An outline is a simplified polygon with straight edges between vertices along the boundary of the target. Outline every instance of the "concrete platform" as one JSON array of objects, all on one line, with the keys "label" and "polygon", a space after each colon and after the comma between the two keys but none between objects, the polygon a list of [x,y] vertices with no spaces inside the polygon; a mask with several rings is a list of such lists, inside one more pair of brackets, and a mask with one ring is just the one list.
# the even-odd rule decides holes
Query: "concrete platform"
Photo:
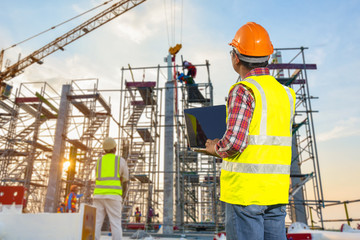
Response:
[{"label": "concrete platform", "polygon": [[[152,238],[150,239],[173,240],[179,239],[188,240],[213,240],[214,238],[214,234],[210,233],[193,233],[191,232],[182,234],[178,233],[175,233],[171,235],[167,234],[159,234],[152,232],[147,232]],[[130,237],[136,232],[124,232],[123,235],[123,240],[130,240],[131,238]],[[107,233],[103,232],[102,235],[101,240],[111,240],[111,237],[107,231]]]}]

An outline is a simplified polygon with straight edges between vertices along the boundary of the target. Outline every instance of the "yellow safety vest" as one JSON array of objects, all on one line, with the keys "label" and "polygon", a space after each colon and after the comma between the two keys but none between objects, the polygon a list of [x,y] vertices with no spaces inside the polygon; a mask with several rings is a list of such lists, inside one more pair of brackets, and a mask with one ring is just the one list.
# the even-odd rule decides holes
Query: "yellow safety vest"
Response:
[{"label": "yellow safety vest", "polygon": [[288,203],[290,179],[291,152],[292,138],[292,124],[295,106],[295,94],[293,90],[280,84],[274,77],[268,75],[252,76],[241,81],[233,85],[230,90],[239,83],[252,90],[255,100],[255,107],[249,128],[248,145],[244,151],[223,159],[221,173],[220,196],[220,200],[231,204],[244,205],[267,205],[284,204]]},{"label": "yellow safety vest", "polygon": [[122,195],[122,188],[119,171],[120,165],[119,157],[114,154],[107,154],[97,160],[96,175],[96,183],[94,191],[94,195]]}]

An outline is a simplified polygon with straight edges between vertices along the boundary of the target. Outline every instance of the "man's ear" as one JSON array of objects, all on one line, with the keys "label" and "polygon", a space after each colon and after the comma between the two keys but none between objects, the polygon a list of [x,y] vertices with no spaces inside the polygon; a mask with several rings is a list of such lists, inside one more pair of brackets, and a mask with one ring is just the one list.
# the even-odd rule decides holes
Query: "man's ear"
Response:
[{"label": "man's ear", "polygon": [[238,64],[239,66],[240,62],[239,58],[237,54],[235,54],[235,62],[237,66]]}]

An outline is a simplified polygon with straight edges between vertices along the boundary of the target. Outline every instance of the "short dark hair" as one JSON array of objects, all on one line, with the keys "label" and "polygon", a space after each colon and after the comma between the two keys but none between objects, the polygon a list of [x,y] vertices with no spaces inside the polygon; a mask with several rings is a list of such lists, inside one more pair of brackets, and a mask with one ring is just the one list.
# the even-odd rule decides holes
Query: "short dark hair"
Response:
[{"label": "short dark hair", "polygon": [[268,60],[263,62],[257,63],[253,63],[247,62],[241,59],[242,57],[242,56],[246,58],[264,58],[265,56],[258,57],[245,55],[244,54],[240,54],[237,49],[233,48],[233,52],[237,55],[237,57],[242,65],[243,65],[247,68],[251,70],[255,68],[262,67],[267,67],[268,63]]},{"label": "short dark hair", "polygon": [[246,62],[240,59],[239,59],[242,65],[243,65],[247,68],[252,70],[253,69],[261,67],[267,67],[268,65],[268,61],[267,61],[260,63],[252,63]]}]

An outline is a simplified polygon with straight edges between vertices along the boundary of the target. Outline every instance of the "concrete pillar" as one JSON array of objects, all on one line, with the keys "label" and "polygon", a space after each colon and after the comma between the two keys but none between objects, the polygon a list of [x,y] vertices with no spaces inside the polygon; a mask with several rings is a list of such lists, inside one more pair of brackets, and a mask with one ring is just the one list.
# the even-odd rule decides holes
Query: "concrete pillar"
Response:
[{"label": "concrete pillar", "polygon": [[58,117],[56,125],[55,138],[53,150],[51,159],[49,175],[49,180],[45,199],[45,203],[44,212],[56,212],[58,203],[60,196],[59,196],[61,188],[61,180],[62,168],[65,146],[65,140],[67,127],[67,123],[69,110],[69,102],[67,97],[70,93],[71,89],[71,85],[63,85],[62,90],[59,110]]},{"label": "concrete pillar", "polygon": [[174,198],[173,200],[174,182],[173,166],[174,164],[174,135],[173,131],[174,127],[174,83],[172,77],[171,59],[171,55],[168,55],[167,59],[168,67],[168,80],[165,85],[165,124],[164,147],[164,195],[163,218],[163,234],[169,234],[173,233],[173,212]]},{"label": "concrete pillar", "polygon": [[[293,222],[302,222],[306,224],[307,224],[306,211],[304,201],[304,196],[303,189],[301,189],[294,195],[293,199],[295,203],[291,205],[291,209],[292,219]],[[299,163],[299,157],[298,150],[296,144],[297,142],[296,138],[296,134],[293,134],[292,139],[292,153],[291,170],[290,170],[292,175],[297,175],[301,174],[301,169]],[[301,179],[298,177],[293,177],[291,183],[292,187],[294,187],[300,183]]]}]

